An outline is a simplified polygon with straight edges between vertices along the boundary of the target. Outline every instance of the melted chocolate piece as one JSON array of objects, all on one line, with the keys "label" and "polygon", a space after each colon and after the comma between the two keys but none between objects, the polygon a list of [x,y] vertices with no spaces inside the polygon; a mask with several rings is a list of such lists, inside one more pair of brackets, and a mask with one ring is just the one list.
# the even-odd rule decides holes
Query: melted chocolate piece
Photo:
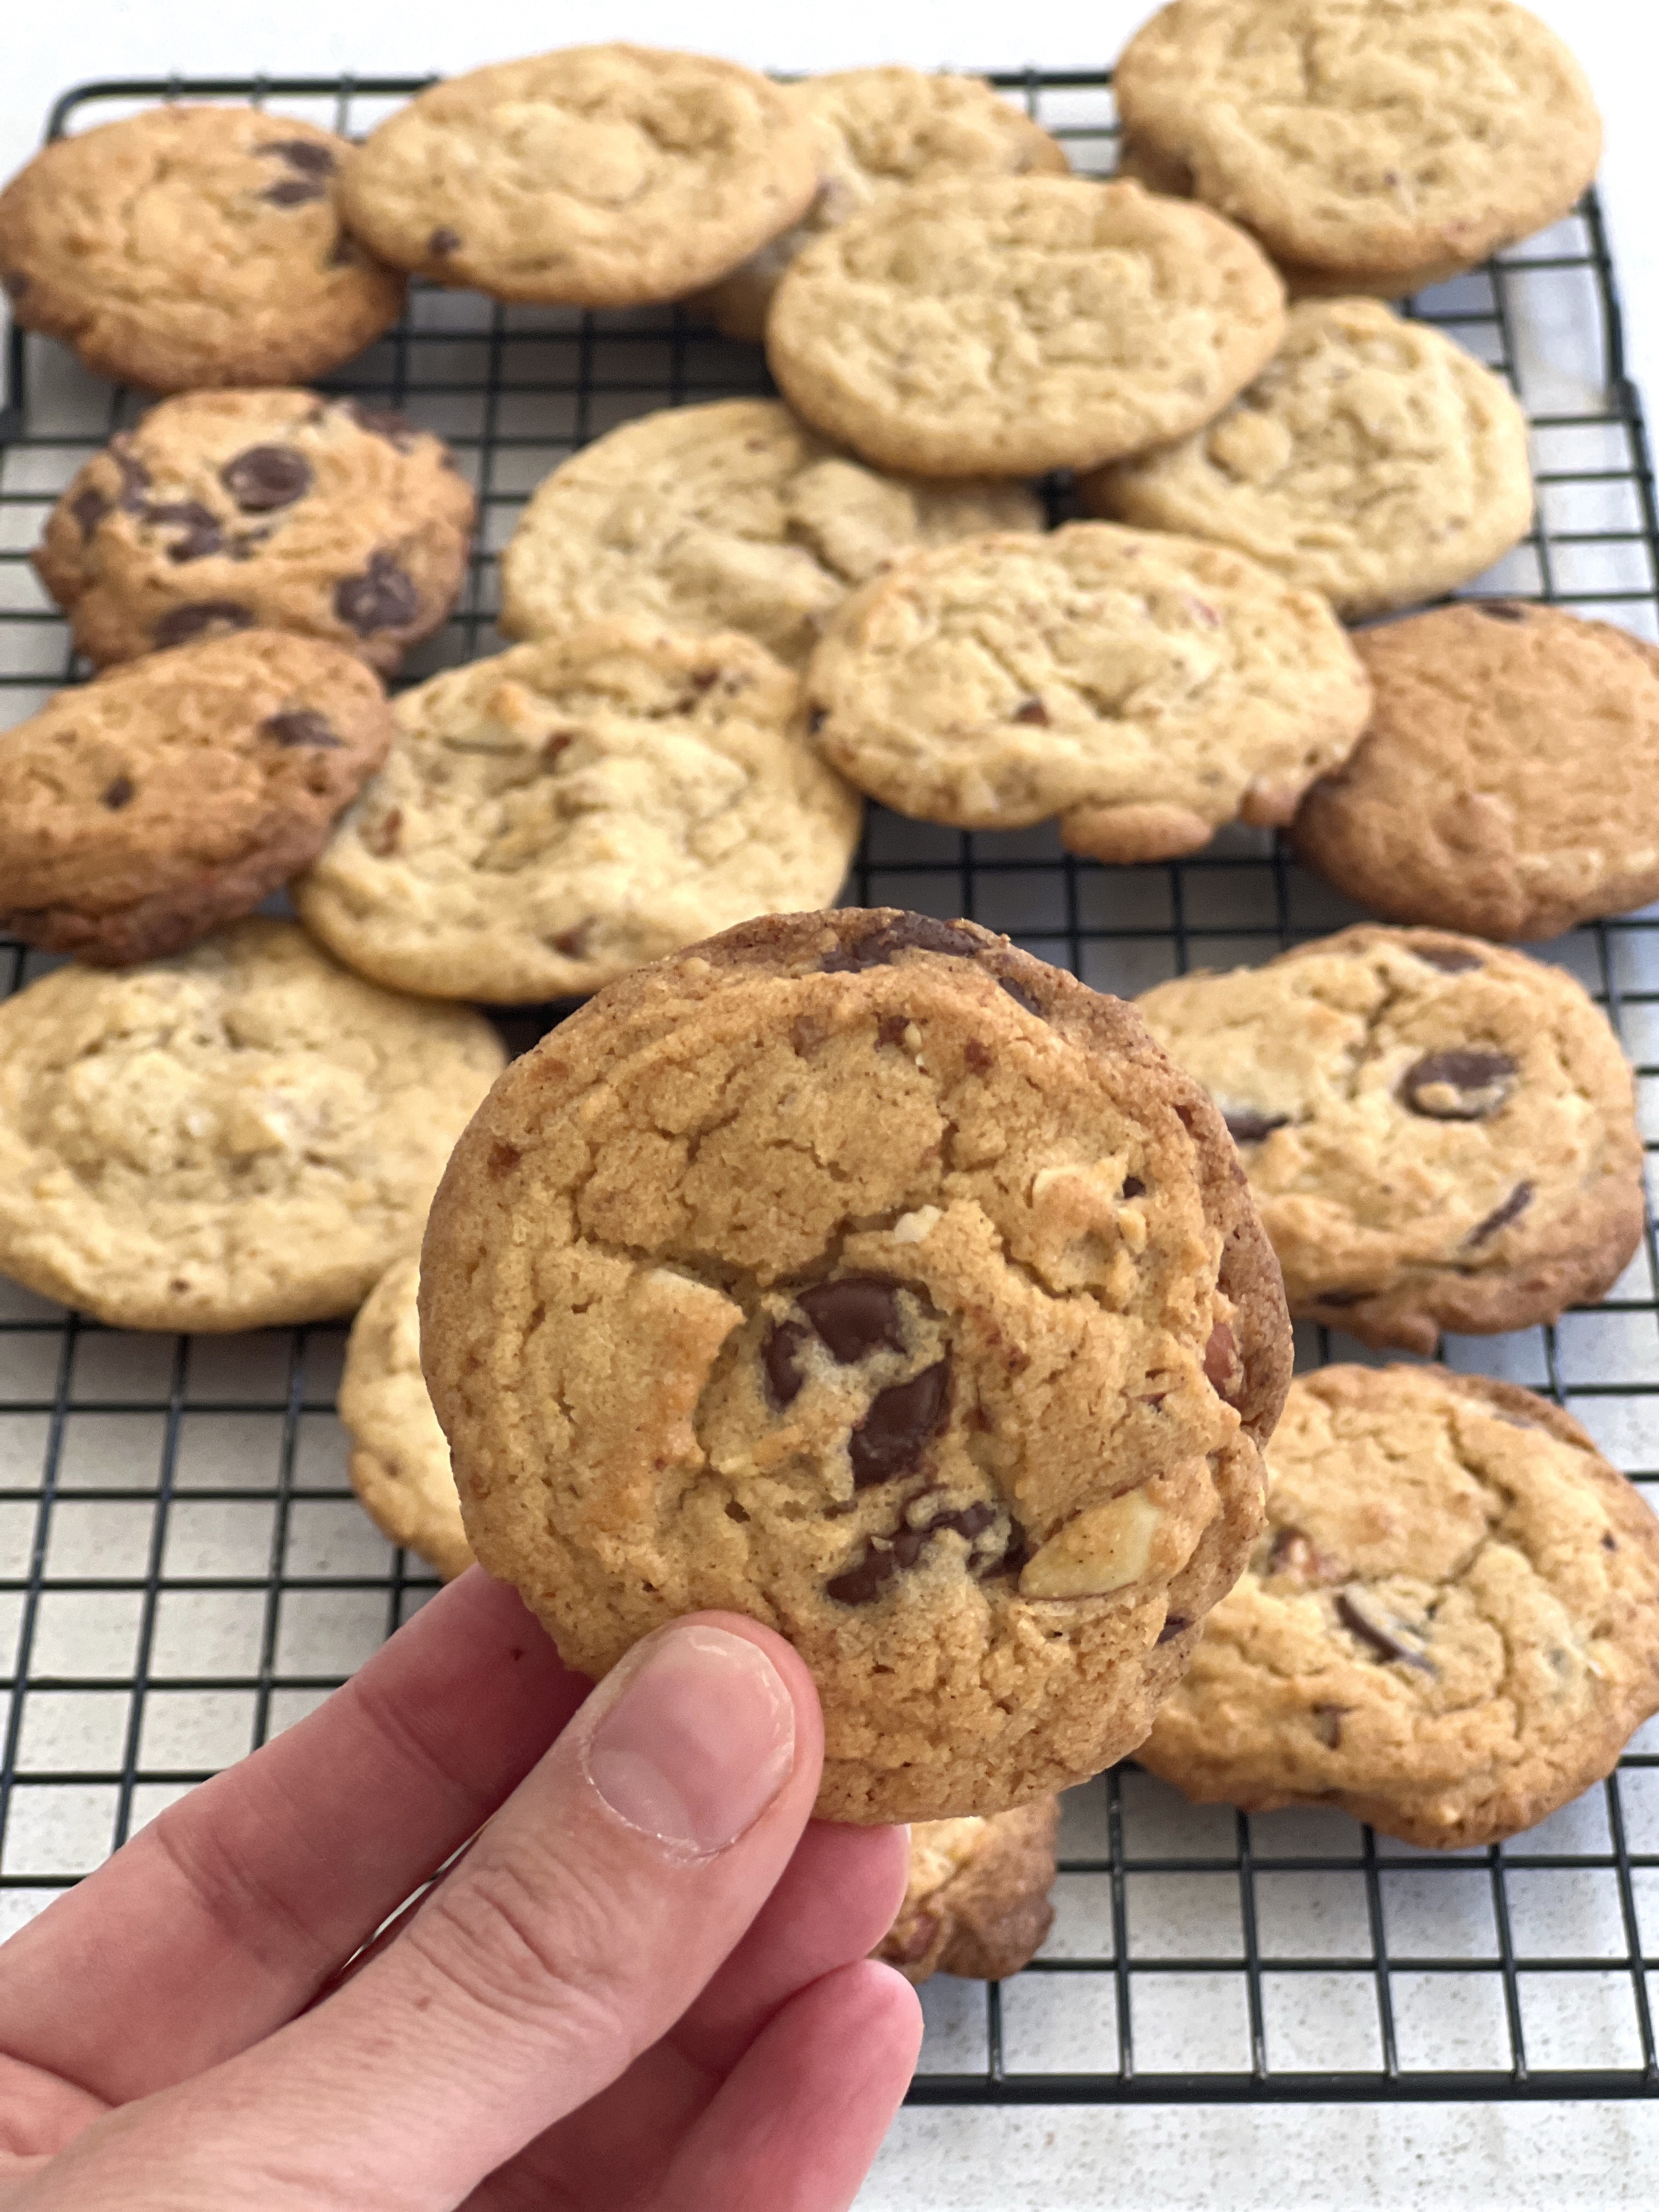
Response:
[{"label": "melted chocolate piece", "polygon": [[264,201],[280,207],[291,207],[323,199],[328,195],[328,184],[321,178],[297,176],[279,179],[266,188],[259,196]]},{"label": "melted chocolate piece", "polygon": [[415,622],[420,612],[419,595],[410,577],[386,552],[379,550],[371,556],[366,573],[341,580],[335,590],[332,601],[337,617],[361,636],[366,637],[377,631],[400,628]]},{"label": "melted chocolate piece", "polygon": [[112,441],[110,451],[121,473],[122,486],[118,502],[123,511],[140,515],[146,511],[151,481],[148,468],[130,452],[130,438],[125,434]]},{"label": "melted chocolate piece", "polygon": [[981,1571],[985,1574],[1011,1573],[1017,1576],[1031,1556],[1031,1548],[1023,1525],[1011,1515],[1008,1543],[1000,1560],[991,1563]]},{"label": "melted chocolate piece", "polygon": [[1215,1324],[1206,1342],[1203,1363],[1206,1377],[1223,1401],[1231,1404],[1235,1402],[1230,1393],[1234,1369],[1238,1364],[1234,1333],[1230,1325],[1224,1322]]},{"label": "melted chocolate piece", "polygon": [[333,150],[326,145],[306,139],[262,142],[252,150],[258,154],[276,156],[306,175],[314,177],[330,176],[335,173],[337,164]]},{"label": "melted chocolate piece", "polygon": [[1363,1586],[1354,1585],[1340,1592],[1336,1601],[1336,1610],[1343,1623],[1387,1661],[1401,1662],[1431,1674],[1437,1671],[1411,1632],[1389,1615]]},{"label": "melted chocolate piece", "polygon": [[1249,1109],[1223,1110],[1223,1119],[1229,1132],[1237,1145],[1260,1143],[1277,1129],[1288,1125],[1291,1118],[1288,1115],[1271,1115]]},{"label": "melted chocolate piece", "polygon": [[224,539],[216,517],[202,503],[191,501],[149,506],[144,517],[150,525],[181,529],[183,534],[168,547],[168,560],[178,565],[221,551]]},{"label": "melted chocolate piece", "polygon": [[1510,602],[1493,599],[1476,603],[1477,611],[1489,619],[1513,624],[1523,623],[1527,618],[1525,609]]},{"label": "melted chocolate piece", "polygon": [[234,631],[253,626],[253,614],[239,604],[225,600],[185,604],[168,612],[155,626],[151,635],[159,648],[180,644],[219,627]]},{"label": "melted chocolate piece", "polygon": [[1041,697],[1032,696],[1026,698],[1013,713],[1011,718],[1014,723],[1042,726],[1049,726],[1051,718]]},{"label": "melted chocolate piece", "polygon": [[926,1525],[926,1533],[931,1534],[942,1530],[951,1530],[960,1534],[970,1543],[994,1524],[997,1510],[990,1503],[980,1502],[963,1509],[945,1511],[933,1517]]},{"label": "melted chocolate piece", "polygon": [[522,1157],[520,1149],[508,1142],[498,1139],[493,1143],[487,1161],[488,1171],[492,1179],[501,1180],[517,1167]]},{"label": "melted chocolate piece", "polygon": [[301,708],[284,711],[266,718],[259,726],[260,732],[284,748],[304,747],[334,750],[342,748],[342,741],[325,718],[313,710]]},{"label": "melted chocolate piece", "polygon": [[428,252],[434,258],[443,258],[453,254],[461,245],[461,239],[456,232],[446,227],[440,227],[432,230],[428,241]]},{"label": "melted chocolate piece", "polygon": [[295,448],[276,443],[252,447],[234,456],[220,471],[220,481],[243,513],[267,513],[295,502],[311,488],[313,471],[307,459]]},{"label": "melted chocolate piece", "polygon": [[111,502],[103,494],[93,488],[89,488],[77,495],[70,506],[70,513],[82,531],[83,538],[89,538],[105,515],[110,511]]},{"label": "melted chocolate piece", "polygon": [[1504,1104],[1511,1079],[1519,1072],[1513,1058],[1501,1052],[1467,1048],[1447,1048],[1431,1053],[1418,1060],[1401,1079],[1399,1096],[1410,1110],[1424,1117],[1443,1121],[1473,1121],[1490,1118]]},{"label": "melted chocolate piece", "polygon": [[357,427],[368,434],[380,437],[401,452],[406,453],[412,450],[421,434],[416,426],[405,416],[395,410],[371,409],[353,398],[340,403]]},{"label": "melted chocolate piece", "polygon": [[131,778],[124,774],[114,778],[105,789],[101,795],[101,805],[112,811],[119,811],[131,802],[136,794],[136,788]]},{"label": "melted chocolate piece", "polygon": [[878,1548],[872,1543],[859,1565],[825,1583],[828,1596],[847,1605],[861,1605],[871,1601],[879,1595],[884,1586],[896,1571],[893,1552]]},{"label": "melted chocolate piece", "polygon": [[[919,1562],[928,1538],[946,1529],[962,1535],[970,1544],[995,1522],[996,1508],[981,1501],[966,1508],[942,1510],[918,1527],[901,1526],[889,1540],[872,1538],[859,1565],[825,1584],[828,1595],[843,1603],[860,1604],[872,1601],[896,1573],[909,1571]],[[977,1571],[981,1574],[1006,1571],[1017,1545],[1024,1562],[1024,1537],[1017,1523],[1012,1523],[1010,1549],[1002,1558]]]},{"label": "melted chocolate piece", "polygon": [[849,1449],[854,1486],[860,1489],[911,1470],[945,1415],[948,1395],[950,1362],[943,1358],[905,1382],[891,1386],[877,1395],[866,1418],[851,1432]]},{"label": "melted chocolate piece", "polygon": [[904,1013],[882,1015],[878,1022],[878,1045],[882,1046],[899,1047],[902,1045],[906,1030],[910,1027],[910,1018]]},{"label": "melted chocolate piece", "polygon": [[994,1065],[994,1055],[979,1039],[970,1037],[965,1042],[963,1052],[964,1063],[970,1073],[984,1074]]},{"label": "melted chocolate piece", "polygon": [[1155,1642],[1160,1644],[1171,1641],[1191,1626],[1189,1619],[1184,1616],[1170,1614],[1167,1618]]},{"label": "melted chocolate piece", "polygon": [[849,1276],[826,1282],[800,1294],[795,1301],[835,1359],[843,1364],[856,1362],[878,1348],[904,1349],[895,1284],[879,1278]]},{"label": "melted chocolate piece", "polygon": [[1432,948],[1413,947],[1414,957],[1444,973],[1457,974],[1482,969],[1484,963],[1478,955],[1456,947],[1446,946]]},{"label": "melted chocolate piece", "polygon": [[1124,1180],[1121,1194],[1126,1200],[1145,1194],[1147,1187],[1142,1179],[1134,1176],[1128,1176]]},{"label": "melted chocolate piece", "polygon": [[1507,1199],[1470,1232],[1464,1241],[1466,1248],[1477,1247],[1521,1215],[1531,1203],[1534,1195],[1534,1186],[1524,1181],[1516,1185]]},{"label": "melted chocolate piece", "polygon": [[799,1395],[804,1378],[794,1364],[797,1347],[806,1340],[809,1332],[804,1325],[789,1320],[775,1323],[762,1342],[761,1358],[769,1401],[776,1411],[785,1408]]},{"label": "melted chocolate piece", "polygon": [[904,913],[897,921],[884,924],[853,944],[838,947],[820,962],[820,972],[855,972],[892,963],[902,951],[915,949],[960,958],[976,958],[981,946],[963,930],[932,917]]},{"label": "melted chocolate piece", "polygon": [[1042,1005],[1024,985],[1006,976],[997,976],[997,981],[1000,988],[1026,1011],[1041,1018],[1046,1018],[1046,1012]]}]

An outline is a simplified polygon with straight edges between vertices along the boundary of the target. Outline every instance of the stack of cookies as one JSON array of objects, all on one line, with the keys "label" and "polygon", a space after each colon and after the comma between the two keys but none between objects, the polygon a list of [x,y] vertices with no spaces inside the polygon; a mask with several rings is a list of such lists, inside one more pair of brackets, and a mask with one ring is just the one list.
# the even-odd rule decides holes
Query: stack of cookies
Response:
[{"label": "stack of cookies", "polygon": [[[1292,1316],[1409,1354],[1547,1320],[1608,1290],[1637,1249],[1645,1215],[1630,1073],[1604,1017],[1570,976],[1502,947],[1659,896],[1659,655],[1620,630],[1491,596],[1356,629],[1469,584],[1531,527],[1526,420],[1503,380],[1389,304],[1565,213],[1594,172],[1600,126],[1571,58],[1510,0],[1173,0],[1124,54],[1122,173],[1101,183],[981,80],[880,67],[781,87],[729,63],[615,44],[556,52],[434,84],[358,144],[243,109],[162,107],[49,147],[0,196],[0,273],[19,320],[161,398],[66,488],[34,559],[95,676],[0,738],[0,927],[71,961],[0,1006],[0,1267],[118,1327],[216,1330],[356,1315],[339,1402],[368,1511],[447,1576],[474,1560],[517,1583],[572,1664],[599,1675],[662,1620],[732,1606],[781,1627],[812,1667],[826,1711],[825,1817],[915,1820],[909,1893],[881,1953],[910,1975],[1012,1972],[1043,1937],[1059,1790],[1133,1750],[1198,1798],[1340,1804],[1411,1840],[1450,1845],[1513,1833],[1605,1771],[1659,1698],[1659,1524],[1571,1420],[1529,1394],[1418,1364],[1290,1376]],[[444,441],[400,416],[308,388],[394,321],[410,279],[592,310],[674,301],[764,354],[781,396],[672,408],[609,430],[536,489],[501,561],[503,649],[386,696],[467,586],[476,499]],[[1181,977],[1126,1007],[967,923],[835,908],[867,797],[924,821],[993,832],[1054,821],[1073,854],[1126,866],[1196,852],[1232,823],[1270,829],[1382,919],[1245,973]],[[589,1000],[513,1067],[477,1007]],[[284,886],[297,920],[250,917]]]}]

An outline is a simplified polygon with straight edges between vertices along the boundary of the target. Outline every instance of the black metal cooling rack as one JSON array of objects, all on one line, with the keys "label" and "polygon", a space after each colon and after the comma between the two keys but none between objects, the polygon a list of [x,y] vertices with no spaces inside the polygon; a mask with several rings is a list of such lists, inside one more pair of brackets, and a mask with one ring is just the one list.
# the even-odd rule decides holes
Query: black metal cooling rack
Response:
[{"label": "black metal cooling rack", "polygon": [[[1607,2097],[1659,2095],[1659,1724],[1650,1725],[1604,1786],[1510,1845],[1445,1856],[1413,1851],[1329,1813],[1256,1816],[1190,1807],[1128,1764],[1067,1800],[1055,1934],[1031,1968],[1000,1987],[935,1981],[915,2101],[963,2104]],[[0,1284],[0,1934],[94,1865],[146,1817],[325,1695],[431,1591],[431,1576],[378,1539],[350,1498],[332,1401],[344,1331],[322,1327],[234,1340],[143,1338],[113,1333]],[[523,497],[560,458],[617,421],[664,404],[770,389],[758,351],[725,343],[677,309],[592,316],[497,307],[472,295],[417,290],[404,323],[331,382],[441,430],[476,477],[484,520],[463,605],[406,676],[492,651],[495,556]],[[1602,614],[1659,641],[1659,523],[1638,393],[1626,375],[1613,270],[1594,195],[1569,220],[1492,265],[1413,305],[1513,380],[1530,412],[1540,515],[1528,543],[1480,586]],[[854,871],[857,899],[975,916],[1100,987],[1131,993],[1191,965],[1255,961],[1356,917],[1262,832],[1231,830],[1195,860],[1115,871],[1063,855],[1049,831],[966,836],[874,812]],[[0,689],[8,724],[82,672],[26,564],[51,503],[73,471],[141,403],[89,381],[58,349],[12,333],[0,430]],[[1641,1254],[1609,1300],[1544,1329],[1448,1345],[1451,1363],[1529,1383],[1571,1407],[1612,1457],[1659,1496],[1659,1258],[1650,1226]],[[52,113],[51,136],[178,96],[265,102],[361,134],[421,81],[345,77],[96,83],[68,93]],[[1659,914],[1597,923],[1550,948],[1607,1006],[1650,1096],[1659,1074]],[[1104,75],[1028,73],[996,81],[1066,142],[1079,171],[1109,170],[1115,125]],[[1302,1330],[1301,1364],[1370,1355],[1322,1331]],[[49,963],[0,941],[0,982],[13,991]],[[557,1015],[546,1008],[507,1024],[521,1046]]]}]

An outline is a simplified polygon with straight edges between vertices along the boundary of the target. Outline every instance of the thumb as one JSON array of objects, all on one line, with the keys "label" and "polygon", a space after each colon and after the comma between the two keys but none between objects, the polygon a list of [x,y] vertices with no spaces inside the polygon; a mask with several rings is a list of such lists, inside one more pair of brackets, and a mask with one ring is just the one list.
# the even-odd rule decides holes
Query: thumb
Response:
[{"label": "thumb", "polygon": [[139,2175],[156,2169],[166,2206],[257,2204],[262,2212],[373,2203],[385,2212],[443,2212],[543,2130],[594,2095],[673,2026],[743,1935],[787,1865],[813,1808],[822,1758],[822,1725],[811,1675],[782,1638],[743,1616],[705,1613],[659,1630],[625,1656],[392,1944],[323,2003],[255,2048],[189,2084],[113,2115],[80,2137],[51,2175],[77,2206],[148,2207]]}]

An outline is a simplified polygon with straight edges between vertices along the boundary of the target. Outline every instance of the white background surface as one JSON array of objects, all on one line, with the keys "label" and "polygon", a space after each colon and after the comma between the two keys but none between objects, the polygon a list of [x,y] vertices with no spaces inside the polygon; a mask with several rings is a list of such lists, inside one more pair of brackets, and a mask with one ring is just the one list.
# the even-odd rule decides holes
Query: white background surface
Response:
[{"label": "white background surface", "polygon": [[[1659,2184],[1659,2106],[1643,2106],[1224,2108],[905,2112],[860,2202],[866,2212],[1071,2212],[1071,2208],[1190,2208],[1192,2212],[1593,2212],[1653,2203]],[[10,0],[0,82],[0,176],[26,159],[56,94],[86,78],[169,74],[413,74],[459,69],[559,43],[617,36],[723,52],[760,65],[795,70],[895,59],[984,68],[1099,65],[1146,12],[1138,1],[959,0],[947,9],[916,0],[843,0],[833,9],[781,9],[745,0],[708,0],[695,13],[654,0],[568,0],[560,9],[499,0],[484,15],[447,0],[286,0],[253,6],[208,0],[78,0],[68,7]],[[1659,21],[1649,0],[1535,0],[1586,65],[1607,118],[1608,146],[1601,181],[1626,312],[1630,367],[1649,396],[1659,392]]]}]

